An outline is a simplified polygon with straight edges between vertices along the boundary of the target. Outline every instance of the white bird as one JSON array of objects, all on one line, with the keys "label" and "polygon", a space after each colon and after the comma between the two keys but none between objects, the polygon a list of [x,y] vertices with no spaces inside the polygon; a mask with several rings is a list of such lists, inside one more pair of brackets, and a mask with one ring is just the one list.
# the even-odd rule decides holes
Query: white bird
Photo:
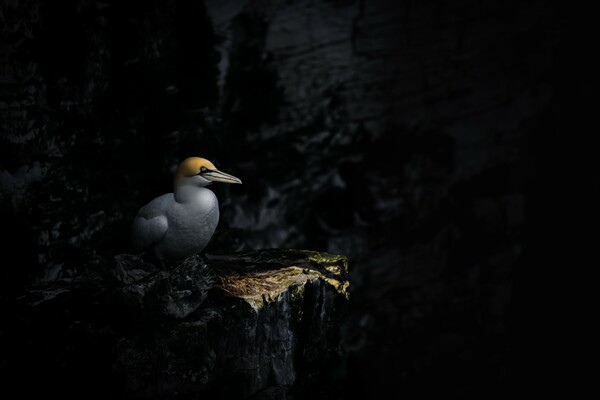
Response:
[{"label": "white bird", "polygon": [[177,170],[174,181],[174,193],[168,193],[154,199],[139,210],[132,224],[132,245],[137,251],[150,250],[161,260],[178,260],[200,252],[206,247],[214,232],[219,220],[219,208],[217,198],[213,192],[205,187],[213,182],[242,183],[238,178],[220,171],[208,160],[198,157],[190,157],[181,162]]}]

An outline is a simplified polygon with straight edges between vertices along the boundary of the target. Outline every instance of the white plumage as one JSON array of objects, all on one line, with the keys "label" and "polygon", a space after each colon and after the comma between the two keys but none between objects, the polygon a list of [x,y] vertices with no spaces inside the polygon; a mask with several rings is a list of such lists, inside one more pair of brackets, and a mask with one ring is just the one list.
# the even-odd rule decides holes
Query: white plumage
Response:
[{"label": "white plumage", "polygon": [[218,201],[214,193],[205,187],[215,181],[231,183],[242,183],[239,179],[231,175],[218,171],[210,161],[196,156],[185,160],[181,163],[176,174],[174,187],[176,191],[157,197],[140,209],[132,224],[132,244],[137,251],[150,250],[161,259],[178,260],[200,252],[205,248],[214,233],[219,220],[219,210]]}]

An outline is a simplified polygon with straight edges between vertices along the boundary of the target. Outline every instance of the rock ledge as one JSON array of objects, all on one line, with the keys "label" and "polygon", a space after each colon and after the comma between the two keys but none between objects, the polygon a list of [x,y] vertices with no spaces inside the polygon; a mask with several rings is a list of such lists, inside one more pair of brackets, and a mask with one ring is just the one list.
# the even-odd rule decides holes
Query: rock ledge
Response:
[{"label": "rock ledge", "polygon": [[115,265],[108,273],[50,282],[32,287],[11,306],[9,323],[0,329],[1,336],[16,343],[28,343],[27,348],[8,348],[0,364],[0,372],[11,378],[24,378],[42,383],[37,389],[45,393],[78,395],[95,398],[198,398],[209,395],[214,398],[275,399],[310,396],[317,398],[337,398],[340,389],[343,353],[340,329],[346,314],[349,291],[347,258],[341,256],[310,251],[271,249],[227,255],[194,256],[172,266],[159,267],[137,256],[124,254],[115,257]]}]

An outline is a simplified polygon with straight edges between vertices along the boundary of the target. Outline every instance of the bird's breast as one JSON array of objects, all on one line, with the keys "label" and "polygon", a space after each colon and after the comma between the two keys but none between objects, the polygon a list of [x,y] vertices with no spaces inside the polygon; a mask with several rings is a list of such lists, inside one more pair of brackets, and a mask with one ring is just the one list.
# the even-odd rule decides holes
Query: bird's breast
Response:
[{"label": "bird's breast", "polygon": [[180,202],[175,202],[168,212],[169,227],[166,235],[158,247],[158,252],[169,258],[181,258],[199,252],[207,245],[215,230],[219,220],[219,210],[217,198],[212,191],[203,188],[199,190],[191,196],[186,196],[186,201]]},{"label": "bird's breast", "polygon": [[184,202],[176,203],[172,210],[173,212],[171,216],[177,226],[188,227],[193,231],[201,231],[201,227],[204,225],[218,222],[218,202],[216,197],[213,192],[207,189],[197,191],[199,192]]}]

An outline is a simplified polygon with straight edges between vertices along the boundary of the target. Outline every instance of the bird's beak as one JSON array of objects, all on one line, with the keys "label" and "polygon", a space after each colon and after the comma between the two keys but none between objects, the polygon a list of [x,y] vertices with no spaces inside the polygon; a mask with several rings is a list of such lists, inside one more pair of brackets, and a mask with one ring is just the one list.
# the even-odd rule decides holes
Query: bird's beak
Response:
[{"label": "bird's beak", "polygon": [[202,176],[207,179],[214,182],[222,182],[227,183],[242,184],[242,181],[238,178],[229,174],[220,171],[215,169],[204,173]]}]

